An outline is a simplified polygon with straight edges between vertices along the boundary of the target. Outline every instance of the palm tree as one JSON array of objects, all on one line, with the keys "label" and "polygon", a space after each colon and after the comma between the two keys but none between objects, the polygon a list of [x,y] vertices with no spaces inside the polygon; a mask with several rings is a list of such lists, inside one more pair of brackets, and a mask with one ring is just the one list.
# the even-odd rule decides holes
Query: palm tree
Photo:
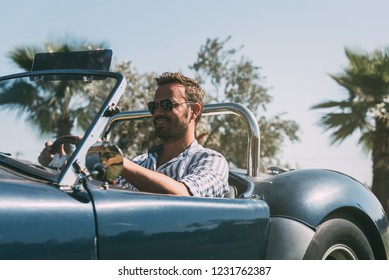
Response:
[{"label": "palm tree", "polygon": [[[78,124],[81,125],[85,123],[85,115],[88,111],[81,108],[72,109],[69,105],[71,101],[71,97],[77,94],[83,94],[82,91],[70,91],[66,81],[62,81],[55,86],[55,88],[51,85],[49,89],[47,85],[40,85],[35,88],[32,86],[21,82],[12,86],[2,85],[0,89],[0,108],[2,108],[16,111],[20,117],[22,114],[30,124],[39,129],[35,130],[42,136],[55,131],[57,138],[64,135],[70,134],[76,119],[78,119]],[[86,40],[67,35],[62,38],[47,41],[40,45],[21,45],[10,51],[8,56],[17,66],[26,71],[30,71],[32,66],[34,57],[36,53],[49,52],[62,52],[103,49],[107,47],[105,42],[96,43]],[[38,92],[49,92],[55,94],[38,94]],[[19,94],[12,94],[16,92]]]},{"label": "palm tree", "polygon": [[346,48],[345,53],[349,62],[348,66],[344,68],[342,73],[329,76],[345,89],[345,98],[340,101],[329,101],[318,104],[312,107],[314,109],[333,109],[333,111],[322,116],[318,123],[324,130],[331,130],[330,138],[331,144],[340,143],[347,138],[356,132],[360,135],[359,142],[364,152],[372,155],[373,167],[373,175],[372,190],[378,198],[387,214],[389,214],[389,48],[382,50],[376,50],[370,53],[363,51],[353,50]]}]

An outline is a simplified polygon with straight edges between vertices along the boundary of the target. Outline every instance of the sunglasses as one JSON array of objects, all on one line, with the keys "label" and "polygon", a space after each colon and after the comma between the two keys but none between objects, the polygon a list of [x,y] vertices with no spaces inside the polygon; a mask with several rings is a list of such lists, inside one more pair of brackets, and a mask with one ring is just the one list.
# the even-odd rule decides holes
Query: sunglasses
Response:
[{"label": "sunglasses", "polygon": [[148,103],[148,109],[152,115],[159,106],[164,110],[167,111],[172,111],[172,110],[180,105],[190,103],[195,103],[192,101],[187,101],[179,103],[176,103],[174,102],[170,99],[163,99],[158,102],[152,101]]}]

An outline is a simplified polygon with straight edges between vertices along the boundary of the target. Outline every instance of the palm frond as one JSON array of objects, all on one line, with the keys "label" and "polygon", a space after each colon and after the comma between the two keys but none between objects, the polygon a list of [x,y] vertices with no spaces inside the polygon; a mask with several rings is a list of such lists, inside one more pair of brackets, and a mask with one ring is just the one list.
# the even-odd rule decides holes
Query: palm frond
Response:
[{"label": "palm frond", "polygon": [[41,47],[34,45],[21,45],[8,52],[8,58],[19,67],[24,70],[26,71],[30,71],[32,67],[33,61],[36,53],[39,53],[44,51],[45,50]]},{"label": "palm frond", "polygon": [[358,144],[360,144],[362,149],[362,152],[367,155],[371,153],[373,149],[373,145],[374,135],[375,131],[371,130],[368,131],[362,134],[358,141]]},{"label": "palm frond", "polygon": [[[17,110],[19,117],[24,116],[30,127],[39,134],[44,134],[58,132],[61,128],[57,127],[65,114],[66,116],[66,121],[72,122],[75,118],[68,110],[70,102],[74,95],[78,92],[74,85],[70,85],[66,81],[54,84],[40,85],[35,88],[30,85],[30,89],[27,85],[13,85],[13,87],[6,85],[0,85],[0,108],[4,108],[12,110]],[[26,71],[30,71],[36,53],[45,52],[60,52],[104,49],[108,47],[108,43],[104,41],[94,41],[68,34],[61,37],[50,37],[47,41],[40,45],[30,45],[24,44],[16,47],[8,53],[8,57],[18,66]],[[69,93],[69,88],[76,89]],[[73,125],[69,124],[70,128]]]},{"label": "palm frond", "polygon": [[349,101],[333,101],[329,100],[331,101],[326,101],[322,103],[317,104],[312,106],[311,109],[321,109],[336,108],[343,109],[350,108],[351,105]]},{"label": "palm frond", "polygon": [[67,52],[71,51],[92,50],[103,49],[108,48],[109,44],[105,41],[92,41],[86,38],[70,34],[65,34],[64,36],[50,37],[48,41],[44,43],[44,48],[45,46],[46,51],[53,52]]},{"label": "palm frond", "polygon": [[14,110],[18,111],[19,116],[30,109],[33,104],[37,101],[36,97],[37,93],[37,89],[30,84],[22,81],[17,82],[0,88],[0,107],[9,110]]},{"label": "palm frond", "polygon": [[354,132],[364,130],[369,124],[363,116],[358,116],[352,113],[332,113],[322,116],[318,122],[318,124],[323,130],[328,131],[332,131],[330,137],[330,143],[333,144],[340,143],[353,134]]}]

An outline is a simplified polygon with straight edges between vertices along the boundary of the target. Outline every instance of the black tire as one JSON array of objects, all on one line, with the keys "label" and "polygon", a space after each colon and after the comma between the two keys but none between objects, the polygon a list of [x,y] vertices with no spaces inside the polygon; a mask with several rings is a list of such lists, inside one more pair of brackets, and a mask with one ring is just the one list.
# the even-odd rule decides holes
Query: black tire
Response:
[{"label": "black tire", "polygon": [[304,257],[304,259],[311,260],[351,260],[355,259],[366,260],[370,260],[374,259],[374,254],[366,237],[359,227],[347,220],[339,218],[335,218],[324,222],[318,228],[310,244]]}]

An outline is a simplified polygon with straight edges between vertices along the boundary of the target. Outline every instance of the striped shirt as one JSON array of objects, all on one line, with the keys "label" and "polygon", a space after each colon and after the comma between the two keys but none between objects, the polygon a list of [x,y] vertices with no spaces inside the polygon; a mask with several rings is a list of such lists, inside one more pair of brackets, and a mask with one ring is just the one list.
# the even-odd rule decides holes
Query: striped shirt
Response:
[{"label": "striped shirt", "polygon": [[[221,154],[213,150],[204,148],[195,140],[186,150],[168,162],[156,169],[158,152],[163,149],[163,144],[150,149],[148,153],[133,158],[133,162],[148,169],[162,173],[186,185],[189,191],[193,196],[208,197],[221,197],[229,191],[228,180],[228,174],[229,170],[227,161]],[[129,183],[123,178],[119,177],[116,181],[116,186],[132,190],[137,190],[134,186]]]}]

